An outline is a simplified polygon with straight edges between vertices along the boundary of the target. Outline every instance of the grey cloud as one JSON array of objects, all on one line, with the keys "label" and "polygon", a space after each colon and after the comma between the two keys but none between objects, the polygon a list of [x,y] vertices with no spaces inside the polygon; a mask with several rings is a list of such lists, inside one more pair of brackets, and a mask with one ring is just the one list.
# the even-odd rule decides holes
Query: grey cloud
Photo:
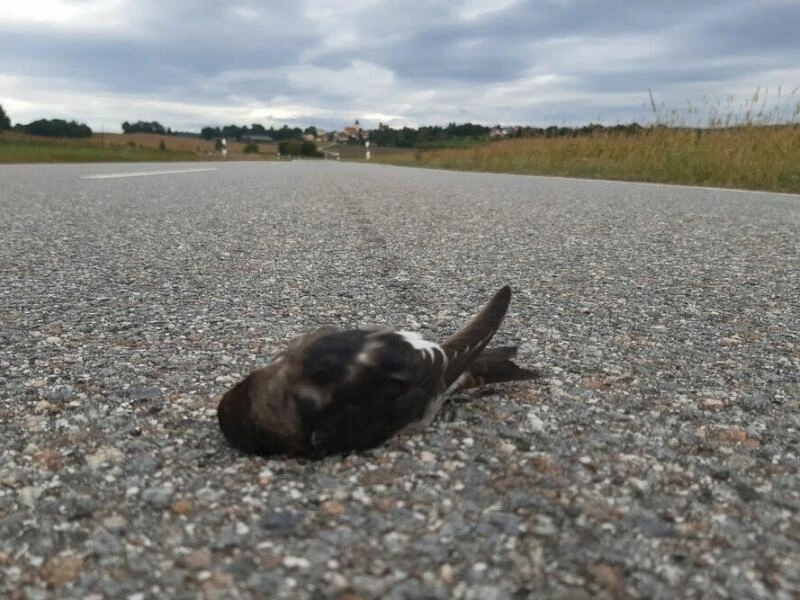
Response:
[{"label": "grey cloud", "polygon": [[[528,44],[567,37],[609,39],[612,44],[615,36],[635,34],[646,38],[647,34],[675,36],[674,48],[666,49],[664,58],[647,61],[650,75],[648,82],[676,83],[680,69],[686,69],[688,82],[697,81],[696,63],[712,62],[718,64],[720,55],[745,55],[753,63],[755,57],[766,56],[771,64],[785,65],[793,59],[786,51],[800,47],[792,26],[800,21],[800,6],[784,3],[772,7],[750,2],[676,0],[671,2],[570,3],[544,2],[522,3],[473,21],[457,20],[453,14],[438,13],[429,18],[420,18],[416,30],[400,25],[395,32],[390,27],[395,17],[389,12],[382,21],[376,8],[354,22],[364,40],[365,51],[333,51],[317,60],[318,65],[330,66],[343,65],[358,56],[389,68],[406,81],[428,85],[431,80],[451,81],[478,84],[512,80],[527,70],[548,65],[548,57],[526,49]],[[612,65],[622,76],[636,74],[639,65]],[[566,72],[593,79],[590,71],[575,68]],[[708,81],[725,80],[709,68]],[[774,48],[784,52],[783,56],[773,56]],[[388,42],[378,44],[380,36],[387,36]],[[729,73],[732,69],[724,66],[719,73]]]},{"label": "grey cloud", "polygon": [[686,40],[695,57],[700,59],[710,56],[739,56],[746,57],[759,56],[768,57],[778,65],[797,67],[800,55],[800,43],[798,43],[798,24],[800,24],[800,4],[785,2],[753,2],[740,9],[737,13],[725,15],[712,23],[708,23],[690,39]]},{"label": "grey cloud", "polygon": [[[460,19],[455,2],[412,3],[378,2],[358,11],[327,11],[324,18],[309,17],[302,4],[254,2],[240,6],[208,0],[143,1],[130,16],[129,31],[110,33],[92,29],[75,31],[32,23],[20,26],[0,23],[0,76],[57,77],[75,81],[75,89],[96,90],[126,98],[144,97],[181,103],[227,105],[236,97],[263,103],[267,112],[278,94],[282,103],[310,107],[292,121],[332,126],[352,119],[366,113],[392,114],[423,124],[431,120],[482,120],[492,123],[582,122],[599,119],[618,120],[641,118],[648,89],[679,94],[700,88],[710,97],[723,97],[743,81],[794,88],[800,81],[761,81],[763,74],[781,69],[799,72],[800,42],[795,30],[800,20],[800,4],[788,1],[697,0],[600,2],[540,1],[521,2],[474,19]],[[352,93],[343,85],[334,91],[300,82],[294,87],[288,75],[310,66],[333,71],[328,78],[347,72],[355,61],[371,63],[394,74],[379,81],[354,81]],[[532,73],[552,73],[559,76],[543,93],[555,99],[519,105]],[[579,51],[565,60],[554,41],[568,39],[592,49],[591,61],[582,61]],[[623,58],[603,57],[602,52],[625,42],[634,46]],[[435,93],[429,102],[417,100],[424,89]],[[194,126],[197,117],[188,117],[174,127]],[[332,40],[339,31],[353,35],[343,41]],[[508,93],[508,102],[492,90],[500,87]]]}]

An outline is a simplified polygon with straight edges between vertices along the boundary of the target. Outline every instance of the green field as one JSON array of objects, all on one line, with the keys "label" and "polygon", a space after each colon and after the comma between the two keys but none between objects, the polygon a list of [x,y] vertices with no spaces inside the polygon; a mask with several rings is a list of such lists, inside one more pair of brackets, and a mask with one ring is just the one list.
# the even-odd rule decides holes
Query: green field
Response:
[{"label": "green field", "polygon": [[[2,132],[0,136],[0,163],[82,162],[144,162],[210,160],[222,159],[220,155],[214,152],[214,143],[198,138],[159,135],[155,134],[96,134],[89,138],[49,138],[13,132]],[[233,142],[228,145],[228,158],[237,160],[275,158],[275,144],[260,145],[260,153],[244,154],[244,144]],[[159,149],[162,141],[165,149]]]},{"label": "green field", "polygon": [[82,162],[167,161],[178,161],[195,160],[200,158],[196,153],[187,151],[129,148],[104,147],[89,145],[84,146],[76,145],[65,145],[41,143],[8,143],[0,136],[0,163]]}]

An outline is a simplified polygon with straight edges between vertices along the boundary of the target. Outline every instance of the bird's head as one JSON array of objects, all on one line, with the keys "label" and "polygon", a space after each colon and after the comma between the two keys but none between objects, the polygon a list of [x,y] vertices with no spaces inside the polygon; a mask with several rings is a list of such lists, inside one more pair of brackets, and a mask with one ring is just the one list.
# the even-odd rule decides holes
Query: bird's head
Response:
[{"label": "bird's head", "polygon": [[290,385],[289,366],[281,358],[251,373],[223,395],[218,405],[217,413],[219,424],[225,437],[231,445],[245,452],[265,455],[278,454],[294,454],[303,446],[305,435]]}]

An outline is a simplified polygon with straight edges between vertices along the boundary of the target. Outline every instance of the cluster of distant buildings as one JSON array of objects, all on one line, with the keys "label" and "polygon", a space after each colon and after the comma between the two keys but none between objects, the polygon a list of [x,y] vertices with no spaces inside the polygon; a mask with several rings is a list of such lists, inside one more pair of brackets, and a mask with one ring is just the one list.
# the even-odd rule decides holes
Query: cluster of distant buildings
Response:
[{"label": "cluster of distant buildings", "polygon": [[[308,133],[301,135],[304,141],[337,143],[341,144],[345,144],[353,140],[363,139],[367,139],[367,131],[360,125],[357,120],[353,125],[347,126],[340,131],[333,130],[329,131],[320,128],[316,128],[316,134]],[[250,133],[242,135],[241,140],[246,143],[271,143],[275,141],[271,136],[262,134],[253,134]]]},{"label": "cluster of distant buildings", "polygon": [[519,135],[522,129],[520,126],[513,126],[511,127],[495,127],[491,130],[489,135],[491,138],[514,137]]},{"label": "cluster of distant buildings", "polygon": [[358,121],[355,121],[354,125],[344,127],[340,132],[328,132],[325,141],[334,141],[338,143],[346,143],[351,140],[366,137],[366,132],[363,130]]},{"label": "cluster of distant buildings", "polygon": [[[333,130],[329,131],[318,127],[308,128],[313,129],[315,133],[308,132],[302,135],[303,140],[317,143],[346,144],[356,141],[363,142],[369,140],[369,132],[361,126],[357,119],[353,125],[345,126],[340,131]],[[523,128],[519,126],[511,126],[505,127],[497,126],[488,131],[488,138],[493,139],[520,137],[523,132]],[[264,134],[244,133],[241,138],[244,143],[272,143],[276,141],[271,136]],[[378,127],[379,131],[388,127],[382,123]]]}]

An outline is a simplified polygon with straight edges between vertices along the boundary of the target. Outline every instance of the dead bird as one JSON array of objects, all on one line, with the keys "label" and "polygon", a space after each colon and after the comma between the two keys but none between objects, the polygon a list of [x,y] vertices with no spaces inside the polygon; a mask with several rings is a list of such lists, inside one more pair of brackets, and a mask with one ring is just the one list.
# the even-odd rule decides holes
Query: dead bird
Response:
[{"label": "dead bird", "polygon": [[448,393],[492,383],[534,379],[540,375],[536,370],[519,367],[512,360],[518,348],[509,346],[486,349],[506,313],[511,299],[510,286],[499,290],[486,306],[462,329],[440,344],[425,340],[417,333],[386,328],[345,330],[323,328],[296,338],[287,349],[262,368],[252,372],[224,395],[218,404],[218,420],[223,433],[231,445],[247,453],[321,458],[327,455],[368,449],[379,445],[397,433],[420,430],[431,424]]}]

